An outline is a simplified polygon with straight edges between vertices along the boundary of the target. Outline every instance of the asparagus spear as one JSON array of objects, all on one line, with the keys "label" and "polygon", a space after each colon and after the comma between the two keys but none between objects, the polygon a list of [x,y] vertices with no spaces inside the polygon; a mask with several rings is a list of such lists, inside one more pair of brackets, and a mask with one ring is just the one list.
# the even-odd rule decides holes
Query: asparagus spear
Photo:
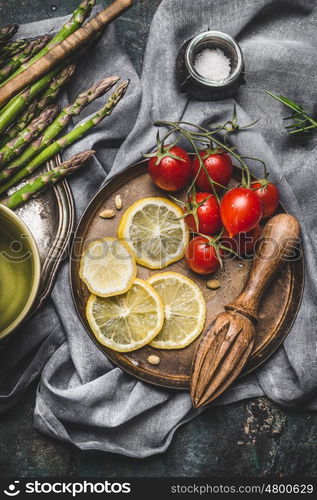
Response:
[{"label": "asparagus spear", "polygon": [[36,115],[36,110],[38,102],[38,98],[35,98],[27,107],[25,111],[19,116],[16,119],[11,125],[10,127],[6,129],[6,133],[1,135],[0,142],[0,147],[2,147],[8,142],[18,135],[30,122]]},{"label": "asparagus spear", "polygon": [[18,25],[11,25],[13,26],[9,26],[1,28],[0,29],[0,43],[4,43],[12,37],[17,31],[19,27]]},{"label": "asparagus spear", "polygon": [[1,203],[11,209],[17,209],[20,205],[37,196],[44,190],[52,186],[65,177],[75,172],[87,162],[96,151],[89,150],[82,153],[77,154],[54,169],[48,171],[32,180],[9,196],[1,201]]},{"label": "asparagus spear", "polygon": [[47,53],[52,48],[60,43],[64,40],[74,32],[85,22],[86,18],[90,15],[91,11],[95,4],[97,0],[83,0],[81,3],[73,13],[70,19],[61,29],[53,39],[37,54],[30,60],[26,63],[22,65],[17,71],[10,76],[6,83],[22,72]]},{"label": "asparagus spear", "polygon": [[53,105],[43,110],[39,116],[35,118],[31,122],[17,137],[13,139],[0,149],[0,167],[2,167],[8,163],[14,158],[20,154],[30,142],[36,138],[49,126],[60,111],[60,105]]},{"label": "asparagus spear", "polygon": [[0,140],[0,148],[2,146],[14,138],[29,124],[31,120],[47,107],[53,103],[63,88],[69,81],[75,72],[76,66],[75,64],[71,64],[62,69],[62,71],[54,78],[53,78],[48,87],[40,97],[31,102],[24,112],[23,112],[11,126],[6,133]]},{"label": "asparagus spear", "polygon": [[61,68],[60,67],[53,70],[39,80],[33,84],[20,94],[14,98],[1,110],[0,121],[0,135],[13,121],[28,105],[39,93],[49,85],[50,81],[54,78]]},{"label": "asparagus spear", "polygon": [[34,157],[52,143],[54,139],[70,122],[73,116],[79,115],[83,108],[97,98],[101,96],[109,90],[119,79],[116,75],[105,79],[95,84],[89,89],[79,95],[72,105],[70,105],[63,109],[59,115],[49,127],[45,131],[43,135],[36,140],[15,160],[8,165],[0,174],[0,183],[11,177],[22,167],[28,163]]},{"label": "asparagus spear", "polygon": [[1,65],[11,57],[15,55],[23,50],[31,43],[30,40],[26,39],[18,39],[20,40],[13,41],[7,44],[0,47],[0,65]]},{"label": "asparagus spear", "polygon": [[30,175],[41,165],[53,157],[58,153],[68,146],[82,138],[89,130],[100,123],[105,117],[110,115],[115,107],[124,95],[128,86],[129,80],[120,84],[113,93],[102,108],[90,118],[73,129],[72,131],[51,144],[46,148],[29,163],[15,174],[13,177],[0,187],[0,194],[5,192],[12,186],[20,182],[21,180]]},{"label": "asparagus spear", "polygon": [[52,37],[48,35],[35,40],[30,43],[26,48],[26,49],[11,58],[5,66],[0,69],[0,83],[4,82],[15,71],[23,64],[28,61],[44,47],[51,38]]}]

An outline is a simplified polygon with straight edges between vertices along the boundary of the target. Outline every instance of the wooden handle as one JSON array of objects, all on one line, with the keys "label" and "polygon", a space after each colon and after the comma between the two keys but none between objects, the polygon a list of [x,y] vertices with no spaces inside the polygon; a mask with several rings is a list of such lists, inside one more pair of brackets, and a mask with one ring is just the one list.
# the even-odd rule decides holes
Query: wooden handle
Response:
[{"label": "wooden handle", "polygon": [[115,19],[132,6],[134,0],[115,0],[112,4],[105,9],[71,35],[65,40],[51,49],[49,52],[23,72],[18,75],[9,82],[0,88],[0,108],[9,100],[30,84],[48,72],[60,63],[65,60],[80,47],[92,38],[108,24]]},{"label": "wooden handle", "polygon": [[252,319],[257,320],[258,307],[262,294],[272,278],[285,260],[289,259],[294,252],[294,248],[298,245],[298,240],[300,232],[300,227],[296,218],[287,214],[280,214],[275,216],[266,224],[261,238],[256,249],[256,255],[246,284],[242,292],[237,299],[226,307],[227,310],[235,310]]}]

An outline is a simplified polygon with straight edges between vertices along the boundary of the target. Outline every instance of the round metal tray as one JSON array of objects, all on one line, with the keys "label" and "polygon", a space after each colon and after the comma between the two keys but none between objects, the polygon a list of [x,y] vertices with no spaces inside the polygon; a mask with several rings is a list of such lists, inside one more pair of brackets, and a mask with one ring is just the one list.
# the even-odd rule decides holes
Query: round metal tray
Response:
[{"label": "round metal tray", "polygon": [[[117,365],[131,374],[147,382],[170,388],[188,389],[190,372],[193,357],[199,338],[185,349],[177,350],[157,350],[149,345],[130,353],[118,353],[101,345],[91,331],[85,313],[86,305],[89,293],[85,285],[79,278],[79,268],[80,258],[87,243],[94,239],[116,235],[118,223],[124,212],[134,201],[146,196],[162,196],[162,192],[151,182],[150,176],[146,172],[146,162],[143,161],[130,167],[106,183],[93,199],[86,210],[77,228],[71,253],[70,277],[74,301],[81,320],[91,338],[103,353]],[[254,351],[243,373],[252,371],[269,358],[282,342],[290,330],[300,305],[304,282],[303,260],[301,252],[299,259],[285,265],[268,288],[261,302]],[[219,271],[213,276],[221,281],[221,288],[216,291],[209,290],[206,286],[207,277],[199,276],[191,272],[182,260],[168,267],[168,269],[185,274],[196,282],[201,288],[207,304],[206,328],[210,325],[217,314],[223,311],[224,306],[235,298],[243,288],[251,265],[251,260],[240,260],[235,258],[225,262],[224,269]],[[123,208],[114,219],[101,219],[98,214],[105,208],[113,208],[115,194],[120,194],[123,199]],[[150,365],[147,361],[148,356],[154,353],[161,357],[160,364],[156,366]],[[138,276],[146,279],[152,272],[138,265]],[[279,211],[286,212],[281,205]]]}]

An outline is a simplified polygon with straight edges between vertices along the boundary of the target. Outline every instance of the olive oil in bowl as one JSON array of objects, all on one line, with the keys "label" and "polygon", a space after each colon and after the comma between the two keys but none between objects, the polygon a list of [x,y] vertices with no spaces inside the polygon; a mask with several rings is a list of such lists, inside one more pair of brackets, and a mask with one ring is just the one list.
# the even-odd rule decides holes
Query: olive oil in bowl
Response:
[{"label": "olive oil in bowl", "polygon": [[14,330],[23,320],[31,309],[38,290],[40,275],[40,262],[37,247],[32,235],[23,222],[10,210],[0,205],[0,339],[2,339]]}]

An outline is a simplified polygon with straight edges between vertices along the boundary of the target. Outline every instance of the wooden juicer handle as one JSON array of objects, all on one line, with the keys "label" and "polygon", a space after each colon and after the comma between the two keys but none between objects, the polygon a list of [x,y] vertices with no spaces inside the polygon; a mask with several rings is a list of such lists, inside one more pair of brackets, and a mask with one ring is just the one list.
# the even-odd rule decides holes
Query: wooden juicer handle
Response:
[{"label": "wooden juicer handle", "polygon": [[254,321],[257,321],[259,303],[265,289],[284,261],[291,258],[297,245],[300,232],[300,227],[296,218],[288,214],[279,214],[270,219],[263,230],[262,236],[256,248],[256,255],[247,281],[243,290],[236,300],[226,306],[225,310],[234,310]]}]

